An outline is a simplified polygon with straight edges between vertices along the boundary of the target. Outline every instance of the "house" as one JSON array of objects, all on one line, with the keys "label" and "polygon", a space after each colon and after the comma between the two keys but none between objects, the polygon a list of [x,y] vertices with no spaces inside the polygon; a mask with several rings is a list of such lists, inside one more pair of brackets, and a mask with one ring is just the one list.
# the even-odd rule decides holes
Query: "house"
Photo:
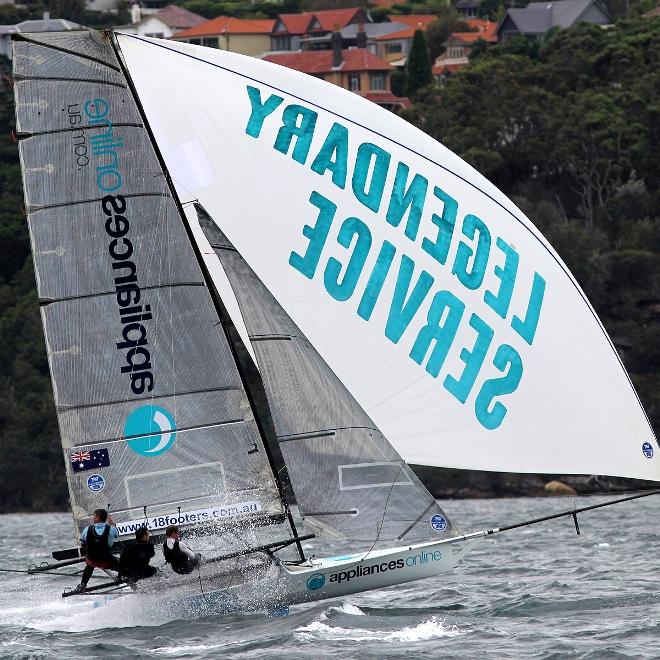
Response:
[{"label": "house", "polygon": [[455,8],[464,18],[477,18],[479,8],[481,3],[480,0],[460,0],[455,4]]},{"label": "house", "polygon": [[408,98],[396,97],[391,91],[390,75],[393,67],[364,48],[343,49],[340,33],[335,31],[332,50],[323,50],[271,53],[264,56],[264,60],[285,66],[327,81],[358,94],[387,109],[394,110],[411,106]]},{"label": "house", "polygon": [[444,82],[448,76],[461,69],[469,63],[469,57],[474,43],[480,39],[488,43],[497,43],[497,23],[488,21],[484,19],[468,19],[467,24],[475,31],[467,32],[453,32],[443,44],[445,51],[436,60],[432,69],[435,79],[439,82]]},{"label": "house", "polygon": [[431,23],[438,18],[434,15],[404,15],[392,17],[397,25],[403,25],[404,27],[376,37],[377,47],[377,53],[379,57],[395,66],[400,67],[405,66],[407,59],[407,55],[410,50],[415,32],[419,29],[425,31]]},{"label": "house", "polygon": [[[396,32],[400,32],[408,28],[407,24],[394,22],[383,22],[379,23],[352,24],[340,30],[344,49],[355,47],[366,48],[374,54],[379,54],[378,38]],[[309,36],[301,38],[300,43],[301,50],[331,50],[333,33],[329,33],[322,36]],[[382,58],[382,51],[380,57]]]},{"label": "house", "polygon": [[207,46],[251,56],[259,57],[270,49],[270,37],[275,21],[271,19],[242,19],[225,16],[220,16],[173,35],[173,39],[199,45]]},{"label": "house", "polygon": [[138,5],[134,4],[132,8],[133,24],[119,28],[122,32],[150,37],[169,38],[179,31],[198,25],[206,21],[204,17],[172,4],[158,10],[151,14],[143,15]]},{"label": "house", "polygon": [[280,14],[275,22],[271,35],[271,51],[298,51],[301,47],[301,40],[306,37],[321,37],[352,24],[358,25],[371,22],[370,17],[361,8],[325,10],[314,12],[305,12],[298,14]]},{"label": "house", "polygon": [[82,25],[63,19],[51,19],[48,12],[43,12],[43,19],[33,20],[26,20],[14,25],[0,25],[0,55],[11,58],[11,34],[31,32],[41,32],[64,31],[84,29]]},{"label": "house", "polygon": [[497,32],[498,41],[515,36],[536,37],[542,37],[553,27],[568,28],[579,23],[586,22],[602,25],[607,25],[611,23],[612,17],[606,7],[597,0],[558,0],[549,2],[533,2],[523,9],[509,9],[498,27]]}]

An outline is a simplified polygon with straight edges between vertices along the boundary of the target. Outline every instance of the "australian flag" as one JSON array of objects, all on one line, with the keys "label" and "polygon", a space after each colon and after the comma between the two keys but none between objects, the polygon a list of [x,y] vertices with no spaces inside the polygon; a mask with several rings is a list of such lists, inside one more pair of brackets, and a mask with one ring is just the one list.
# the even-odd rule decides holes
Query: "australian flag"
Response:
[{"label": "australian flag", "polygon": [[78,472],[110,466],[109,453],[107,448],[84,451],[76,451],[69,454],[73,472]]}]

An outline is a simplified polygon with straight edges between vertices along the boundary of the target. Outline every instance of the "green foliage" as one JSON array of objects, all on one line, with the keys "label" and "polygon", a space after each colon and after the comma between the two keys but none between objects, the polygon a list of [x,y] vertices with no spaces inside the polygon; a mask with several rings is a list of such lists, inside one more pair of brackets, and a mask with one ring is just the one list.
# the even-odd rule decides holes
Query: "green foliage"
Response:
[{"label": "green foliage", "polygon": [[301,10],[301,0],[285,0],[281,3],[264,1],[252,3],[243,0],[219,2],[212,0],[188,0],[180,4],[183,8],[210,19],[222,15],[243,18],[276,18],[279,13],[296,13]]},{"label": "green foliage", "polygon": [[401,97],[405,96],[406,92],[407,84],[407,76],[406,71],[396,68],[391,72],[391,89],[393,94],[397,96]]},{"label": "green foliage", "polygon": [[[0,512],[21,509],[60,509],[68,507],[62,455],[58,434],[31,260],[29,256],[29,242],[23,206],[17,148],[9,136],[13,124],[13,95],[5,80],[0,82],[0,170],[0,244],[3,248],[0,263]],[[6,75],[9,70],[9,62],[3,58],[0,62],[0,75]]]},{"label": "green foliage", "polygon": [[451,33],[460,31],[467,32],[472,30],[459,13],[452,6],[444,6],[441,10],[437,12],[437,20],[428,25],[425,35],[430,57],[432,62],[445,50],[443,44]]},{"label": "green foliage", "polygon": [[[397,93],[415,94],[415,107],[404,116],[467,160],[508,194],[542,231],[576,277],[618,346],[657,434],[660,430],[660,157],[660,20],[627,19],[607,31],[591,24],[553,33],[544,40],[511,40],[499,45],[474,49],[471,64],[441,87],[430,84],[430,62],[422,34],[409,56],[408,71],[393,74],[392,85]],[[5,81],[0,81],[0,318],[0,511],[67,507],[66,486],[24,216],[17,148],[8,136],[13,126],[13,96]],[[280,5],[264,2],[253,4],[192,0],[186,6],[192,9],[195,2],[208,2],[207,11],[237,15],[267,15],[298,10],[297,0]],[[454,14],[432,3],[413,3],[392,10],[420,13],[430,6],[449,21]],[[645,0],[630,3],[626,14],[638,14]],[[440,22],[429,31],[429,39],[441,39]],[[28,10],[0,9],[0,18]],[[8,73],[8,62],[1,61],[0,73]]]},{"label": "green foliage", "polygon": [[406,86],[406,92],[408,96],[414,96],[418,90],[430,84],[433,80],[431,64],[423,30],[416,30],[414,34],[412,45],[407,59],[406,72],[407,77]]}]

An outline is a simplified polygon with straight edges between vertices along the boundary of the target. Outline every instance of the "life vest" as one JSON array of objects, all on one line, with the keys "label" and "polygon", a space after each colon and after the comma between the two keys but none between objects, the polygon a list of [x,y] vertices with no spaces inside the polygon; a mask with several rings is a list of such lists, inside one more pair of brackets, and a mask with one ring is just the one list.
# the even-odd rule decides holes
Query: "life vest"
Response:
[{"label": "life vest", "polygon": [[174,572],[181,574],[186,574],[190,572],[189,559],[180,549],[178,540],[175,541],[172,548],[170,549],[167,543],[167,539],[163,544],[163,552],[166,563],[170,564]]},{"label": "life vest", "polygon": [[87,532],[85,540],[85,553],[87,559],[98,562],[110,562],[114,559],[108,545],[110,526],[106,524],[103,532],[100,536],[96,532],[94,523],[87,528]]}]

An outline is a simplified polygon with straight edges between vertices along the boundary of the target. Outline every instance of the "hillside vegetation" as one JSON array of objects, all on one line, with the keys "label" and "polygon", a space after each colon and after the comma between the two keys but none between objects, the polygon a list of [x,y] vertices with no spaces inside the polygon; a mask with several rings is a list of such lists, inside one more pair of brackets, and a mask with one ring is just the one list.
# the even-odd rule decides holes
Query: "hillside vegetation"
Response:
[{"label": "hillside vegetation", "polygon": [[[660,433],[660,158],[660,19],[622,21],[610,30],[588,25],[555,33],[542,42],[513,41],[498,47],[478,48],[470,67],[452,77],[444,87],[431,85],[421,90],[406,118],[465,158],[508,194],[541,229],[577,277],[618,346],[656,431]],[[68,506],[62,454],[59,442],[24,213],[17,150],[9,134],[13,126],[13,96],[7,81],[0,82],[0,319],[0,511],[62,509]],[[8,61],[1,64],[7,74]]]}]

